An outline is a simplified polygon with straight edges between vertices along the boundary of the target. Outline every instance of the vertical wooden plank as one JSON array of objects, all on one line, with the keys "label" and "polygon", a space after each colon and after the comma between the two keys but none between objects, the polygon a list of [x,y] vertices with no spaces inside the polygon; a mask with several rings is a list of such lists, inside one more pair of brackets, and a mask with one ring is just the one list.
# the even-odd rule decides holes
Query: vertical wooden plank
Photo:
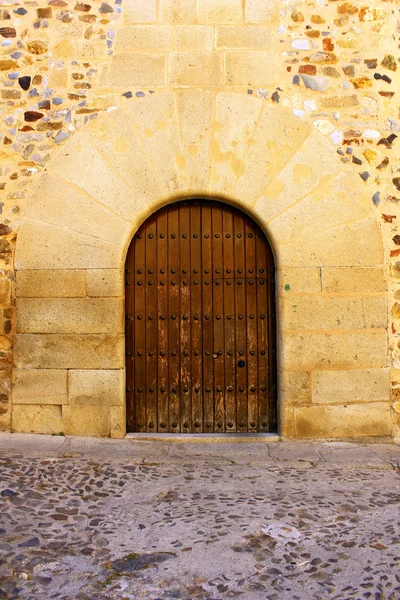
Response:
[{"label": "vertical wooden plank", "polygon": [[150,433],[157,431],[157,357],[156,353],[157,339],[157,283],[157,236],[156,217],[152,216],[147,222],[145,241],[146,251],[146,313],[144,317],[146,324],[146,386],[145,390],[146,398],[146,415],[147,429]]},{"label": "vertical wooden plank", "polygon": [[158,421],[158,431],[162,433],[168,432],[169,415],[168,411],[169,377],[169,347],[168,332],[169,328],[168,309],[168,254],[167,250],[168,240],[168,225],[167,218],[168,206],[157,213],[157,259],[158,281],[158,321],[157,366],[158,376],[157,389]]},{"label": "vertical wooden plank", "polygon": [[202,370],[202,339],[203,321],[202,290],[201,279],[202,275],[201,254],[202,239],[201,222],[201,209],[199,200],[193,200],[190,212],[191,232],[191,295],[192,317],[192,397],[192,432],[199,433],[203,431],[203,393]]},{"label": "vertical wooden plank", "polygon": [[201,209],[202,237],[202,282],[203,304],[203,338],[202,342],[203,346],[203,390],[204,400],[203,404],[204,414],[204,432],[209,433],[214,432],[214,400],[213,353],[214,349],[213,340],[213,274],[212,251],[212,215],[211,202],[203,201]]},{"label": "vertical wooden plank", "polygon": [[223,284],[224,290],[224,355],[225,377],[225,403],[226,431],[231,432],[236,432],[236,381],[235,358],[235,285],[234,272],[235,268],[234,259],[233,214],[231,208],[225,205],[223,212],[223,252],[224,270],[223,274],[224,278]]},{"label": "vertical wooden plank", "polygon": [[259,432],[265,432],[269,431],[269,390],[270,384],[269,361],[268,324],[270,317],[267,294],[268,290],[268,284],[267,243],[265,237],[259,228],[257,228],[256,237],[257,302],[257,309],[258,343],[257,348],[258,370],[258,400]]},{"label": "vertical wooden plank", "polygon": [[179,216],[180,236],[179,240],[180,248],[180,274],[179,278],[180,292],[180,346],[181,362],[180,366],[181,370],[180,377],[181,401],[181,431],[188,433],[192,431],[192,425],[191,404],[192,402],[191,377],[191,288],[190,284],[191,278],[190,272],[191,266],[191,245],[190,222],[190,203],[182,201],[179,205]]},{"label": "vertical wooden plank", "polygon": [[168,216],[168,277],[169,311],[168,310],[169,335],[169,432],[181,432],[181,426],[180,395],[181,391],[179,387],[180,371],[180,301],[179,278],[179,210],[178,205],[174,204],[169,207]]},{"label": "vertical wooden plank", "polygon": [[135,384],[134,379],[134,347],[135,331],[134,326],[135,322],[134,313],[134,289],[135,279],[134,256],[134,243],[132,243],[128,250],[125,267],[125,337],[126,359],[126,400],[127,422],[127,432],[134,431],[134,388]]},{"label": "vertical wooden plank", "polygon": [[255,243],[255,225],[253,221],[247,218],[245,221],[245,240],[246,274],[246,284],[247,350],[248,401],[248,431],[258,431],[258,395],[257,391],[258,387],[257,350],[257,297]]},{"label": "vertical wooden plank", "polygon": [[236,327],[236,346],[235,350],[236,382],[237,422],[237,431],[248,432],[247,387],[247,380],[246,353],[247,341],[246,318],[246,273],[245,250],[245,238],[244,215],[237,211],[234,215],[234,238],[235,242],[234,246],[235,258],[235,295],[236,317],[235,323]]},{"label": "vertical wooden plank", "polygon": [[222,236],[223,230],[222,213],[222,209],[219,203],[215,203],[212,207],[213,259],[213,300],[214,344],[213,356],[214,362],[214,385],[215,413],[216,431],[221,432],[225,432],[225,394],[224,343],[224,302],[223,257],[223,240]]},{"label": "vertical wooden plank", "polygon": [[269,423],[268,430],[271,432],[277,432],[277,367],[276,344],[276,311],[275,288],[275,267],[273,254],[270,245],[267,245],[268,285],[267,297],[268,299],[268,332],[269,350],[268,354],[269,360]]},{"label": "vertical wooden plank", "polygon": [[142,432],[147,431],[146,416],[145,391],[146,383],[146,341],[145,337],[146,331],[146,307],[145,303],[146,291],[145,262],[145,245],[146,223],[139,230],[135,236],[134,241],[134,252],[135,262],[134,266],[135,274],[135,302],[134,300],[135,312],[134,316],[135,322],[135,342],[134,346],[135,350],[135,395],[134,399],[135,409],[135,431]]}]

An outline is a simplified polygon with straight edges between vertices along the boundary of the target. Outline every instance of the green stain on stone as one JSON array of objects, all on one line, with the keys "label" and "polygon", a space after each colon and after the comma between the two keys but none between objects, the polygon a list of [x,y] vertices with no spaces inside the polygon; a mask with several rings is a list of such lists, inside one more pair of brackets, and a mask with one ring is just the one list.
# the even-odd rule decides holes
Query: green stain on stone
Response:
[{"label": "green stain on stone", "polygon": [[285,291],[290,291],[291,287],[290,284],[285,284]]}]

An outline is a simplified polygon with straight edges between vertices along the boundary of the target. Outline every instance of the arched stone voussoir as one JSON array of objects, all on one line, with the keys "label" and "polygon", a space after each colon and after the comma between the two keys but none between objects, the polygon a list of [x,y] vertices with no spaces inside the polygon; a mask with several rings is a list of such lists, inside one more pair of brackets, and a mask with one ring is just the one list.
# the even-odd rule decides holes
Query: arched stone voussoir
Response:
[{"label": "arched stone voussoir", "polygon": [[81,131],[71,138],[58,152],[49,164],[47,170],[76,186],[91,196],[98,202],[127,220],[134,221],[137,215],[137,211],[143,209],[143,200],[137,197],[129,186],[123,180],[118,172],[91,142],[91,136],[86,134]]},{"label": "arched stone voussoir", "polygon": [[20,270],[88,269],[115,269],[122,263],[124,255],[124,249],[121,245],[112,243],[92,236],[83,234],[66,227],[62,227],[41,221],[30,219],[24,219],[20,228],[17,239],[15,261],[15,269]]},{"label": "arched stone voussoir", "polygon": [[254,206],[255,210],[263,213],[268,221],[277,216],[300,200],[331,181],[336,176],[341,176],[346,173],[343,166],[339,161],[330,141],[325,138],[318,130],[312,128],[311,132],[288,161],[282,160],[281,168],[277,174],[264,189]]},{"label": "arched stone voussoir", "polygon": [[215,101],[215,116],[213,124],[213,136],[211,145],[209,190],[211,195],[230,194],[234,185],[244,168],[244,158],[248,150],[253,143],[253,137],[262,109],[262,103],[260,99],[245,95],[229,92],[224,92],[217,95]]},{"label": "arched stone voussoir", "polygon": [[282,213],[268,222],[268,228],[281,244],[288,243],[297,239],[312,239],[321,232],[347,223],[351,223],[367,217],[372,213],[370,198],[364,193],[360,193],[359,182],[363,183],[356,173],[349,171],[342,173],[338,172],[333,175],[325,175],[323,183],[304,197],[290,206]]},{"label": "arched stone voussoir", "polygon": [[262,195],[267,186],[273,182],[280,172],[302,145],[311,133],[311,125],[295,117],[290,110],[265,104],[243,160],[238,179],[233,187],[233,195],[242,198],[247,198],[249,203],[254,204]]},{"label": "arched stone voussoir", "polygon": [[156,94],[149,97],[142,98],[127,105],[126,112],[130,119],[145,151],[151,162],[154,170],[163,189],[170,194],[175,194],[188,189],[185,159],[181,139],[180,123],[178,117],[176,93],[168,93]]},{"label": "arched stone voussoir", "polygon": [[67,227],[73,231],[113,243],[124,244],[129,240],[132,226],[131,222],[124,219],[109,208],[101,204],[86,192],[73,184],[60,178],[52,173],[46,172],[41,178],[35,190],[28,200],[26,214],[26,218],[53,224],[60,227]]}]

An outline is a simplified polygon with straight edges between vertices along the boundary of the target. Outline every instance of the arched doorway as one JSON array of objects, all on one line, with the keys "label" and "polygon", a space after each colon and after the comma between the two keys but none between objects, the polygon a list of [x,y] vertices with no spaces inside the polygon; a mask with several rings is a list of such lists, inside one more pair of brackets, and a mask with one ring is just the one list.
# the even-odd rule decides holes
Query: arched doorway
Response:
[{"label": "arched doorway", "polygon": [[254,221],[241,211],[221,202],[199,199],[171,203],[150,216],[137,231],[129,248],[126,263],[127,430],[136,432],[181,433],[275,432],[277,427],[276,408],[276,355],[274,265],[272,250],[263,232]]}]

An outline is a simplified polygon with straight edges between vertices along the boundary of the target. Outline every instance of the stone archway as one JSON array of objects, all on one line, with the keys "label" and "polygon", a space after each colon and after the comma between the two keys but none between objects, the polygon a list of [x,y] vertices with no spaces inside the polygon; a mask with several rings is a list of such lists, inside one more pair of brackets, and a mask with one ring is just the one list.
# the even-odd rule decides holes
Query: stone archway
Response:
[{"label": "stone archway", "polygon": [[18,236],[16,252],[18,320],[14,359],[13,430],[121,437],[125,434],[123,270],[127,248],[136,229],[153,211],[176,198],[199,196],[225,199],[251,215],[269,235],[278,268],[279,393],[280,433],[287,437],[330,437],[360,435],[389,435],[391,430],[387,360],[386,304],[381,235],[368,197],[362,192],[357,176],[343,167],[325,137],[285,109],[272,107],[261,99],[234,93],[213,94],[202,90],[187,90],[145,97],[92,122],[59,150],[30,199]]}]

